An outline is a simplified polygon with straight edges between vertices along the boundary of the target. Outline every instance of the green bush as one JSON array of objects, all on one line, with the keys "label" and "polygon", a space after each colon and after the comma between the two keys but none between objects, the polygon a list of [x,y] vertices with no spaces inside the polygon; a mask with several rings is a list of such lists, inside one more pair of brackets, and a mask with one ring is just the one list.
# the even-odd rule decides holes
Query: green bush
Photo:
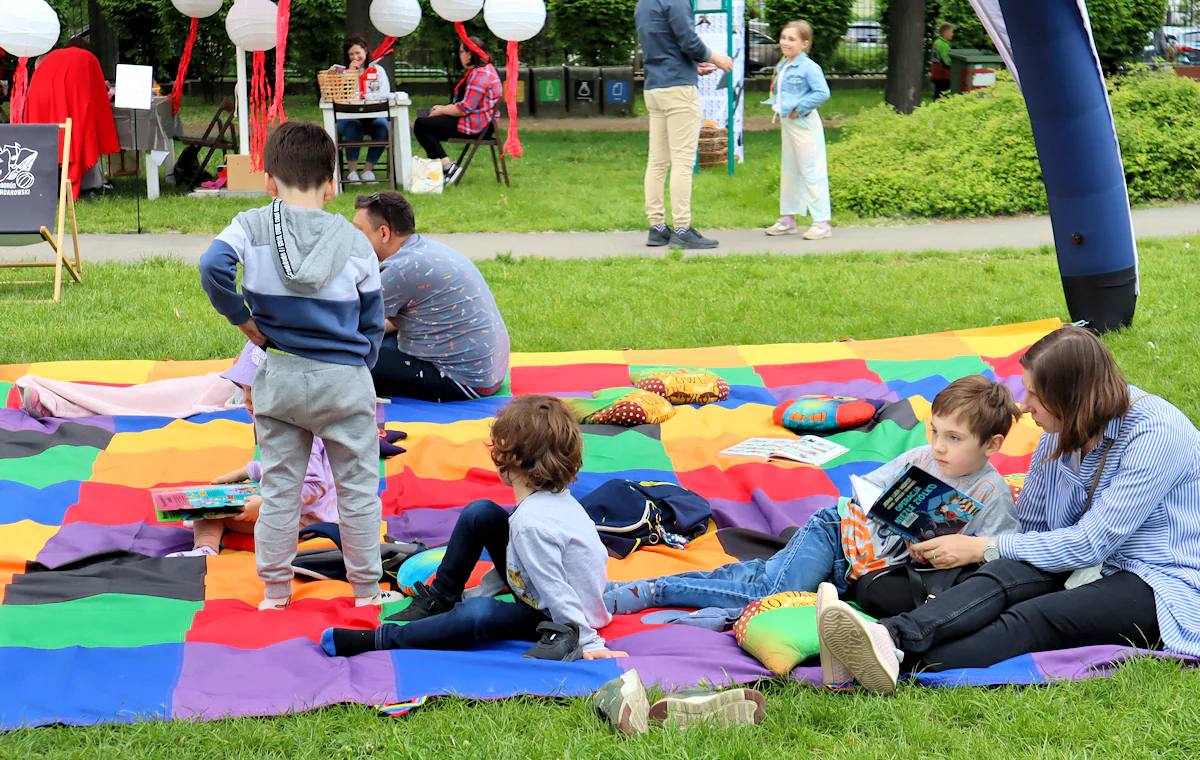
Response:
[{"label": "green bush", "polygon": [[[951,97],[923,106],[907,117],[882,104],[845,122],[842,139],[829,147],[830,184],[834,208],[867,217],[973,217],[1047,212],[1047,200],[1024,99],[1009,76],[1002,74],[999,84],[988,90]],[[1136,66],[1132,72],[1110,80],[1111,98],[1132,202],[1200,198],[1200,82]]]},{"label": "green bush", "polygon": [[560,22],[557,29],[557,38],[568,54],[579,56],[579,63],[586,65],[627,65],[637,45],[634,11],[637,0],[549,0],[548,8]]},{"label": "green bush", "polygon": [[835,52],[842,40],[851,20],[851,0],[765,0],[766,20],[770,25],[772,34],[777,38],[783,26],[792,21],[806,20],[813,26],[814,36],[810,57],[825,68],[832,65]]}]

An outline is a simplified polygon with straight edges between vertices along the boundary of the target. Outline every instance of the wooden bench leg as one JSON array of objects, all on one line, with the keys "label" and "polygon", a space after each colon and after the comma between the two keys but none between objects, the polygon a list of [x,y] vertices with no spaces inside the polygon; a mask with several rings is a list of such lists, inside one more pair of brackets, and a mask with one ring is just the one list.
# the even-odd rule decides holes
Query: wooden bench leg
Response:
[{"label": "wooden bench leg", "polygon": [[501,150],[499,157],[500,166],[503,174],[504,183],[506,187],[511,187],[504,154],[503,150]]}]

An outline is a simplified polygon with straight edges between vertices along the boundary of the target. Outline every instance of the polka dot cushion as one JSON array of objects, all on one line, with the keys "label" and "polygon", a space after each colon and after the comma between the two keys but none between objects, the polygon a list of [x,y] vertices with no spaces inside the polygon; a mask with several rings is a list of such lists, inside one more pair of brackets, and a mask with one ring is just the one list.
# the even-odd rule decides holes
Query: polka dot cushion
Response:
[{"label": "polka dot cushion", "polygon": [[700,405],[726,400],[729,396],[730,391],[728,383],[718,375],[704,370],[692,368],[680,368],[667,370],[649,370],[631,374],[631,382],[639,388],[662,396],[673,404],[695,404]]},{"label": "polka dot cushion", "polygon": [[660,424],[673,417],[675,413],[670,403],[661,396],[646,391],[634,389],[613,404],[595,412],[585,419],[584,423],[599,424],[615,424],[629,427],[645,424]]}]

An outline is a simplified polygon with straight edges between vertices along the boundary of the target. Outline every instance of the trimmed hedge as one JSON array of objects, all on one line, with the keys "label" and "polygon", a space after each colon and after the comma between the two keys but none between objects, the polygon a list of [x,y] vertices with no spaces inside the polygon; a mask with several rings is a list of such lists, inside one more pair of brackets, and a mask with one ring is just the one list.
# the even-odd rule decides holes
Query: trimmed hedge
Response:
[{"label": "trimmed hedge", "polygon": [[[867,217],[974,217],[1047,212],[1047,201],[1025,102],[1011,78],[1003,74],[995,88],[943,99],[903,116],[884,104],[847,120],[841,140],[829,147],[830,182],[833,207]],[[1137,66],[1129,73],[1109,80],[1109,89],[1132,202],[1200,198],[1200,82]]]}]

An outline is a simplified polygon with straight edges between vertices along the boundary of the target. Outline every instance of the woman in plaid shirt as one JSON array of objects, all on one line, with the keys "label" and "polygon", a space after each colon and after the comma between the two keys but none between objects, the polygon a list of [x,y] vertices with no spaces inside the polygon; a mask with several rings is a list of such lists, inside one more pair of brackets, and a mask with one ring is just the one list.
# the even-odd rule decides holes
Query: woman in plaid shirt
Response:
[{"label": "woman in plaid shirt", "polygon": [[460,167],[448,157],[441,144],[442,140],[453,138],[474,138],[482,132],[487,139],[494,133],[493,121],[496,114],[496,107],[503,94],[501,79],[477,37],[469,37],[478,53],[460,44],[459,57],[467,73],[455,89],[456,103],[432,107],[427,116],[416,119],[412,130],[430,158],[442,160],[446,183],[455,184],[461,176]]}]

